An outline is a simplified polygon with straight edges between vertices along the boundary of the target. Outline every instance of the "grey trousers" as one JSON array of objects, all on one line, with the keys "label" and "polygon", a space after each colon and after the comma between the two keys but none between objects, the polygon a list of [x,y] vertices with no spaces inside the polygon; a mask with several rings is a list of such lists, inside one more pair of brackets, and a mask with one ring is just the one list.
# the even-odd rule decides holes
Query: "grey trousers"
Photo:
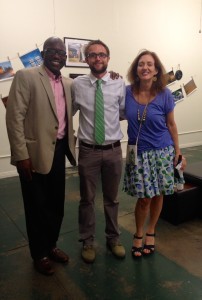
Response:
[{"label": "grey trousers", "polygon": [[80,197],[81,197],[79,205],[79,225],[80,241],[85,241],[86,244],[92,244],[95,234],[95,205],[96,187],[100,176],[101,178],[104,210],[106,225],[105,229],[106,239],[115,242],[119,240],[118,211],[119,202],[117,198],[119,185],[122,172],[122,151],[120,146],[112,149],[104,150],[93,149],[80,145],[79,153],[78,166],[80,181]]}]

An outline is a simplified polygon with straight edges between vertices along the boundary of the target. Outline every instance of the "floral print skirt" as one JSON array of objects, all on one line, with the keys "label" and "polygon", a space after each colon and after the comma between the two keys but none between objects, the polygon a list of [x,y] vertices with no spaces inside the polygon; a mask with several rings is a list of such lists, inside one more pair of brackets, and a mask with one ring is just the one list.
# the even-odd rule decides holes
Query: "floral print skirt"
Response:
[{"label": "floral print skirt", "polygon": [[157,195],[169,195],[174,193],[174,169],[173,160],[175,155],[174,146],[169,146],[163,149],[155,150],[143,151],[137,158],[137,166],[132,163],[126,163],[124,176],[123,189],[127,194],[141,198],[152,198]]}]

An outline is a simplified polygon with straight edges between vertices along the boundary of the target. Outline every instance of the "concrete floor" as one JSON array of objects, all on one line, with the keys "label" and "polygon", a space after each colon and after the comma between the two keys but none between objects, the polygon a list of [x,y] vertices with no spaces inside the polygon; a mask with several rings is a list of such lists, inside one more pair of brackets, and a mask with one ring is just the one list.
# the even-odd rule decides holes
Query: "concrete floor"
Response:
[{"label": "concrete floor", "polygon": [[[153,256],[136,260],[131,257],[130,251],[132,243],[132,235],[135,231],[134,218],[133,213],[136,199],[128,196],[120,190],[120,198],[119,221],[121,232],[121,239],[126,249],[127,253],[125,260],[118,260],[106,249],[104,231],[105,226],[100,185],[98,189],[96,203],[97,224],[96,229],[96,246],[97,254],[95,263],[91,265],[85,264],[80,257],[81,245],[78,241],[78,233],[77,214],[79,199],[79,181],[77,168],[67,169],[65,216],[58,245],[70,255],[71,260],[67,266],[56,265],[56,273],[50,277],[43,276],[34,270],[29,253],[21,194],[18,178],[14,177],[0,180],[0,288],[0,300],[7,300],[91,300],[131,299],[140,300],[175,300],[179,299],[196,300],[202,300],[202,219],[195,218],[175,226],[161,218],[159,220],[156,239],[156,251]],[[202,161],[202,146],[184,149],[183,153],[187,159],[188,163]]]}]

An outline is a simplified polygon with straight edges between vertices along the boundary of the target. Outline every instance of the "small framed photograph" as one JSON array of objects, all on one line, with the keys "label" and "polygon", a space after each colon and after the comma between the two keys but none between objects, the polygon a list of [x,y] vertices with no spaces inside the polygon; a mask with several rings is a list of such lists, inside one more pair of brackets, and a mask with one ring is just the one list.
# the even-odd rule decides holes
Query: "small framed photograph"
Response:
[{"label": "small framed photograph", "polygon": [[172,94],[174,98],[175,103],[176,103],[183,100],[184,98],[184,97],[183,93],[182,88],[180,88],[172,92]]},{"label": "small framed photograph", "polygon": [[176,80],[175,75],[173,71],[174,70],[169,71],[168,73],[164,74],[166,82],[166,84],[167,86],[175,82]]},{"label": "small framed photograph", "polygon": [[190,81],[183,85],[185,92],[187,96],[189,95],[197,89],[197,87],[195,83],[193,77]]},{"label": "small framed photograph", "polygon": [[82,74],[70,73],[69,76],[70,78],[74,79],[79,76],[85,75],[86,74]]},{"label": "small framed photograph", "polygon": [[19,56],[20,59],[25,68],[29,68],[41,65],[43,61],[40,50],[37,47],[36,49],[29,52],[21,56]]},{"label": "small framed photograph", "polygon": [[86,45],[92,40],[87,39],[83,39],[75,38],[64,37],[64,42],[66,46],[67,52],[66,68],[67,67],[81,67],[88,68],[88,64],[85,61],[85,57],[84,52]]},{"label": "small framed photograph", "polygon": [[14,71],[10,61],[6,61],[4,62],[0,62],[0,81],[1,81],[15,77],[14,76]]}]

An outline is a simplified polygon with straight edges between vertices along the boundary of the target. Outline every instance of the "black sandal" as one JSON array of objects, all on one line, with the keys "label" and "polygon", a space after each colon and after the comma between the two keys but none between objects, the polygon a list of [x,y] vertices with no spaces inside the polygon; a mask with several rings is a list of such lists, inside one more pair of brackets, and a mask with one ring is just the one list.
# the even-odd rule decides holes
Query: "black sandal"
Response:
[{"label": "black sandal", "polygon": [[[154,245],[150,244],[146,245],[148,244],[144,244],[143,251],[141,252],[145,255],[149,255],[154,253],[155,249],[155,245],[153,244]],[[155,237],[155,233],[152,234],[146,233],[146,236],[153,237]],[[144,251],[145,249],[151,251],[147,253],[144,252]]]},{"label": "black sandal", "polygon": [[[135,258],[141,258],[142,256],[143,247],[141,246],[142,247],[138,247],[132,246],[131,252],[134,259]],[[134,239],[143,239],[143,237],[139,237],[134,234]],[[135,255],[135,252],[137,252],[141,254],[142,255]]]}]

